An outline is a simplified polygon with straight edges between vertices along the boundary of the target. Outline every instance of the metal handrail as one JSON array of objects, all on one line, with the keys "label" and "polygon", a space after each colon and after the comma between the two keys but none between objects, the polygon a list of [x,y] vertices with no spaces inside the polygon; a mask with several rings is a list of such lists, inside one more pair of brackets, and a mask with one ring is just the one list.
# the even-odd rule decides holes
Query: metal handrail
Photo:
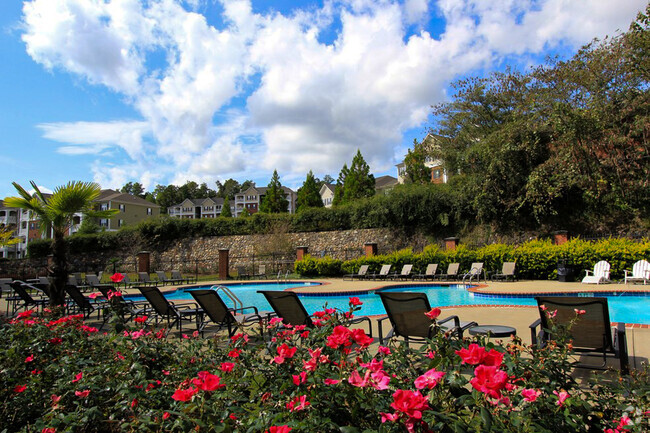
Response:
[{"label": "metal handrail", "polygon": [[241,309],[242,307],[243,309],[243,304],[241,301],[228,287],[220,285],[213,285],[209,288],[215,290],[215,292],[222,290],[226,295],[233,303],[234,309],[237,309],[237,304],[239,304]]}]

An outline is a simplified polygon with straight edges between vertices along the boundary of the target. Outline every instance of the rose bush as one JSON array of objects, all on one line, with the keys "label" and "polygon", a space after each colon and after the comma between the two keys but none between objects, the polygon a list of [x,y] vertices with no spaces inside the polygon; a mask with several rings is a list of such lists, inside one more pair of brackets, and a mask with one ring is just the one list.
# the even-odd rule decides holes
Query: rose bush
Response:
[{"label": "rose bush", "polygon": [[[0,327],[2,405],[0,409],[0,427],[9,432],[115,431],[284,432],[426,432],[430,431],[559,432],[641,432],[649,430],[650,389],[647,369],[633,372],[630,376],[578,384],[571,377],[570,345],[560,340],[543,348],[529,347],[516,338],[498,344],[481,338],[453,339],[440,333],[421,348],[407,348],[398,341],[377,349],[363,330],[350,328],[347,322],[359,305],[358,299],[352,299],[348,313],[327,309],[317,314],[316,328],[283,327],[278,319],[248,335],[239,333],[232,337],[167,339],[164,330],[150,328],[141,320],[120,332],[102,333],[83,323],[80,315],[56,319],[26,311]],[[429,315],[435,321],[437,311]]]}]

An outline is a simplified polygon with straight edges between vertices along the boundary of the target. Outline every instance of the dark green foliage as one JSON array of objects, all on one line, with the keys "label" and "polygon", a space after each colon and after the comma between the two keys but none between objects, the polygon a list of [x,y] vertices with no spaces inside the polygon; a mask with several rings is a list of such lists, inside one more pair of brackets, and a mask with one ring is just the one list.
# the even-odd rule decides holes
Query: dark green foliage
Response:
[{"label": "dark green foliage", "polygon": [[143,198],[145,197],[145,191],[143,185],[138,182],[128,182],[121,188],[120,192],[129,194],[137,196]]},{"label": "dark green foliage", "polygon": [[311,170],[310,170],[301,188],[298,189],[297,194],[297,210],[299,212],[312,207],[324,207],[320,194],[320,188]]},{"label": "dark green foliage", "polygon": [[649,56],[647,48],[650,44],[648,10],[640,15],[627,33],[585,46],[567,61],[552,61],[525,74],[512,71],[496,73],[485,79],[467,79],[456,82],[454,100],[435,107],[436,124],[432,131],[446,138],[433,156],[443,158],[448,173],[454,173],[449,183],[458,196],[457,214],[465,221],[498,225],[502,229],[517,227],[561,226],[579,231],[583,228],[619,227],[647,217],[650,209],[649,179],[650,175],[650,148],[647,137],[650,130]]},{"label": "dark green foliage", "polygon": [[352,161],[351,165],[345,176],[345,180],[343,188],[343,203],[350,203],[356,200],[374,196],[375,192],[375,181],[374,177],[370,172],[369,166],[365,161],[359,149]]},{"label": "dark green foliage", "polygon": [[345,192],[344,194],[345,188],[344,190],[346,176],[348,175],[349,171],[346,162],[342,168],[340,172],[335,186],[334,197],[332,203],[333,206],[337,206],[344,203],[344,198]]},{"label": "dark green foliage", "polygon": [[229,201],[229,197],[227,196],[226,196],[223,203],[222,208],[220,215],[221,217],[225,217],[229,218],[232,217],[232,213],[230,207]]},{"label": "dark green foliage", "polygon": [[260,212],[265,213],[282,213],[287,212],[289,203],[286,197],[286,194],[282,188],[277,171],[278,170],[274,170],[272,177],[260,206]]},{"label": "dark green foliage", "polygon": [[27,256],[30,258],[43,258],[48,256],[51,252],[51,240],[45,239],[34,239],[29,241],[27,245]]},{"label": "dark green foliage", "polygon": [[418,143],[415,139],[413,149],[408,149],[407,155],[405,157],[404,161],[406,173],[406,177],[405,179],[407,183],[424,184],[431,181],[431,170],[425,166],[425,164],[427,153],[422,143]]},{"label": "dark green foliage", "polygon": [[[468,271],[474,262],[482,262],[487,271],[500,271],[504,262],[516,261],[516,275],[521,279],[553,280],[557,278],[557,261],[562,260],[575,271],[576,277],[581,279],[585,274],[586,269],[593,269],[594,264],[601,260],[607,260],[611,265],[611,279],[615,280],[623,278],[625,268],[630,270],[636,261],[646,258],[650,255],[650,241],[636,242],[625,239],[612,239],[596,242],[592,242],[575,239],[563,245],[555,245],[549,240],[535,240],[519,245],[494,244],[473,250],[462,244],[454,250],[444,251],[434,245],[428,247],[421,253],[414,253],[409,249],[387,254],[349,260],[340,264],[341,274],[355,273],[361,264],[370,264],[370,272],[378,272],[382,264],[391,264],[398,270],[405,264],[414,264],[414,273],[423,273],[428,263],[438,263],[440,270],[445,270],[450,263],[460,263],[460,271]],[[334,269],[328,266],[332,258],[315,259],[310,257],[306,263],[296,262],[296,272],[308,272],[305,276],[318,276],[317,269],[325,269],[330,272]]]}]

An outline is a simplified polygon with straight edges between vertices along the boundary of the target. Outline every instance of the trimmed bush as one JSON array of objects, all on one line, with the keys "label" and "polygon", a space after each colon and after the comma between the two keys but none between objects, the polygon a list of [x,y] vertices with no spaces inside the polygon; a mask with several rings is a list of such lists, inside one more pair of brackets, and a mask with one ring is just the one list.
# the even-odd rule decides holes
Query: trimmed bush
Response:
[{"label": "trimmed bush", "polygon": [[[595,263],[601,260],[606,260],[612,265],[610,279],[622,279],[626,268],[630,270],[636,261],[650,257],[650,241],[636,242],[626,239],[611,239],[595,242],[574,239],[562,245],[555,245],[549,240],[533,240],[518,246],[494,244],[473,250],[462,244],[454,250],[444,251],[437,246],[427,246],[422,253],[413,253],[409,248],[389,254],[358,258],[341,263],[339,275],[356,273],[361,265],[366,264],[370,265],[369,272],[378,272],[382,264],[392,264],[395,271],[399,271],[404,264],[414,264],[414,273],[423,273],[428,263],[439,263],[439,269],[444,272],[450,263],[460,263],[460,272],[468,271],[473,262],[483,262],[487,271],[500,271],[504,262],[517,261],[516,273],[520,279],[548,280],[557,278],[557,268],[559,259],[565,261],[567,266],[573,268],[577,278],[583,278],[586,269],[592,270]],[[326,276],[319,274],[313,274],[319,267],[319,262],[330,258],[317,259],[310,258],[309,269],[311,273],[305,276]],[[301,273],[302,266],[299,261],[296,265],[296,272]]]}]

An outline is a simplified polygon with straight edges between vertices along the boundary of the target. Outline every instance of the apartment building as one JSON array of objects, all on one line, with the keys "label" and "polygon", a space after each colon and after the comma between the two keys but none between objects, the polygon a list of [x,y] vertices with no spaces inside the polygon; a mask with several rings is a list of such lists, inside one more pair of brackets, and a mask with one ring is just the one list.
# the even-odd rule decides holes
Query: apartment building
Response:
[{"label": "apartment building", "polygon": [[[220,197],[210,197],[212,198],[192,199],[186,199],[181,203],[168,207],[168,215],[171,217],[189,219],[212,218],[218,217],[223,209],[224,199]],[[232,215],[234,213],[234,205],[230,206]]]},{"label": "apartment building", "polygon": [[[0,227],[6,227],[14,230],[16,238],[20,222],[20,218],[21,210],[17,208],[6,207],[0,199]],[[22,240],[21,243],[0,248],[0,258],[20,257]]]},{"label": "apartment building", "polygon": [[[96,208],[99,210],[118,209],[120,212],[111,218],[104,218],[96,220],[99,226],[109,231],[114,231],[126,225],[134,225],[146,219],[156,217],[160,215],[160,206],[156,204],[143,199],[137,196],[108,189],[103,189],[96,201]],[[73,225],[70,230],[71,234],[77,231],[81,223],[81,216]]]},{"label": "apartment building", "polygon": [[[259,211],[259,207],[269,187],[251,187],[246,190],[235,195],[234,216],[240,216],[245,209],[251,214],[257,213]],[[288,187],[282,186],[285,196],[289,203],[288,208],[288,213],[295,213],[296,208],[297,194]]]},{"label": "apartment building", "polygon": [[[431,170],[431,183],[447,183],[448,177],[445,169],[444,169],[442,160],[433,158],[429,156],[426,156],[425,161],[425,166]],[[441,137],[428,133],[423,142],[425,149],[430,150],[440,145],[437,143]],[[406,167],[404,161],[396,165],[398,177],[397,178],[398,183],[403,184],[406,178]]]},{"label": "apartment building", "polygon": [[335,185],[333,184],[324,183],[321,187],[319,193],[324,206],[324,207],[331,208],[334,197]]}]

